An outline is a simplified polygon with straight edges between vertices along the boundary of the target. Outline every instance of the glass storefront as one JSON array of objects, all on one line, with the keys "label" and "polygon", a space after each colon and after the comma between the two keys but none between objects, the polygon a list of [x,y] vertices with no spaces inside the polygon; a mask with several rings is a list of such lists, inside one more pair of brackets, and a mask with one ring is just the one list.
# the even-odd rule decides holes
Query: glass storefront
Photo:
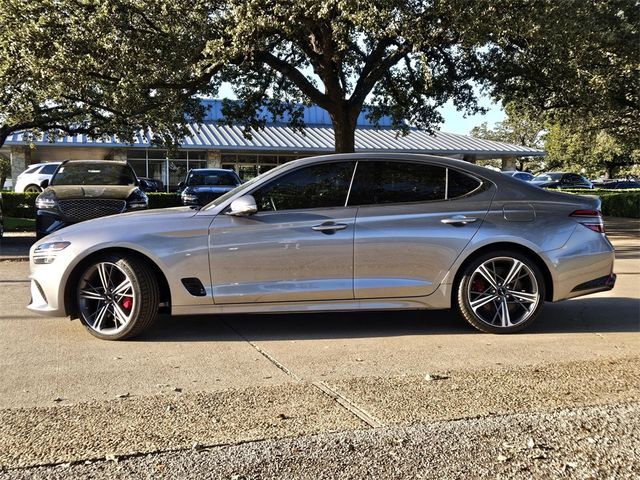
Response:
[{"label": "glass storefront", "polygon": [[280,164],[309,155],[275,154],[259,154],[234,153],[232,154],[221,154],[222,168],[235,170],[243,181],[248,181],[256,176],[269,170]]},{"label": "glass storefront", "polygon": [[151,178],[161,181],[165,187],[165,191],[176,191],[178,187],[178,183],[184,180],[189,169],[194,168],[205,168],[207,164],[206,159],[206,151],[179,150],[172,158],[168,158],[167,151],[158,149],[142,149],[140,150],[127,150],[127,160],[139,177]]}]

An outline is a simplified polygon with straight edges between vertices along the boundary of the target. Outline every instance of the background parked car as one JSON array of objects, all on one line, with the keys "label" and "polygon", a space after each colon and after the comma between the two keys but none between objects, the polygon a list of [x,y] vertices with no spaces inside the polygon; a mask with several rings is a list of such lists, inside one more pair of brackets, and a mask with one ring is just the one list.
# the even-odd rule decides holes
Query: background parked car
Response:
[{"label": "background parked car", "polygon": [[161,181],[153,178],[145,177],[138,177],[140,184],[141,189],[146,192],[164,192],[164,183]]},{"label": "background parked car", "polygon": [[134,171],[127,163],[117,162],[110,160],[72,160],[61,163],[50,181],[45,183],[45,190],[36,198],[36,236],[40,238],[66,226],[87,220],[128,211],[144,209],[148,208],[148,198],[139,187],[139,183]]},{"label": "background parked car", "polygon": [[570,189],[574,188],[578,189],[581,188],[592,189],[593,185],[590,181],[578,174],[567,172],[547,172],[539,175],[532,179],[530,182],[534,185],[545,188],[565,188]]},{"label": "background parked car", "polygon": [[640,188],[640,182],[632,180],[611,180],[613,181],[594,182],[594,187],[608,189],[633,189]]},{"label": "background parked car", "polygon": [[531,181],[534,177],[534,175],[528,172],[518,171],[502,171],[503,174],[514,177],[514,178],[525,181]]},{"label": "background parked car", "polygon": [[183,205],[204,206],[242,183],[241,179],[233,170],[223,169],[193,169],[188,172],[185,182],[179,182],[179,192]]},{"label": "background parked car", "polygon": [[55,171],[60,164],[60,162],[51,162],[49,163],[41,163],[32,165],[17,177],[14,190],[19,193],[26,192],[40,192],[46,187],[43,187],[44,181],[50,181]]}]

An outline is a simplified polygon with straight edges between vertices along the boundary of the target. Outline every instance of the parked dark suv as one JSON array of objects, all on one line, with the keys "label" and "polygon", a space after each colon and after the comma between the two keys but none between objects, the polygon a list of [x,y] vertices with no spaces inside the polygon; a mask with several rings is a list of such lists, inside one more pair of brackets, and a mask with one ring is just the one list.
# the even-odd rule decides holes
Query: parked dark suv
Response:
[{"label": "parked dark suv", "polygon": [[134,210],[146,209],[148,205],[147,195],[139,188],[139,182],[133,169],[126,163],[107,160],[70,160],[62,163],[56,170],[50,182],[44,184],[45,190],[36,198],[36,236],[40,238],[68,225],[91,219]]},{"label": "parked dark suv", "polygon": [[185,182],[179,182],[179,192],[183,205],[196,206],[204,206],[225,193],[231,190],[242,183],[235,171],[224,169],[193,169],[188,172]]}]

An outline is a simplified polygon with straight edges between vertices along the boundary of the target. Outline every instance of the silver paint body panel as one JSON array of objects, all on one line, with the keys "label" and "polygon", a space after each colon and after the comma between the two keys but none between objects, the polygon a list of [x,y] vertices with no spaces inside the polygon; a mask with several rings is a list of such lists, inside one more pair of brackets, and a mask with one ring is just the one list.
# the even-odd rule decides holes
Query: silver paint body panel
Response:
[{"label": "silver paint body panel", "polygon": [[[532,250],[549,272],[555,301],[591,292],[571,292],[578,284],[612,273],[614,254],[607,237],[586,228],[568,216],[573,210],[598,208],[600,201],[590,198],[546,191],[493,171],[454,159],[406,154],[351,154],[309,158],[291,162],[264,174],[249,185],[242,186],[224,200],[198,211],[186,207],[125,214],[83,222],[56,232],[36,243],[32,248],[51,241],[72,242],[51,264],[36,265],[31,261],[31,278],[40,285],[46,301],[33,281],[31,310],[50,316],[67,316],[64,297],[72,271],[87,257],[112,249],[127,250],[145,256],[159,268],[169,285],[172,314],[292,312],[369,309],[450,309],[456,275],[463,263],[481,249],[498,248],[500,243]],[[230,203],[284,173],[310,164],[347,159],[355,161],[372,159],[425,162],[465,172],[483,181],[485,188],[470,196],[448,201],[258,213],[248,217],[235,217],[224,214]],[[196,297],[188,293],[180,280],[186,277],[198,277],[206,288],[206,296]],[[442,224],[442,220],[459,214],[478,219],[465,225]],[[345,224],[345,228],[329,234],[311,228],[329,222]]]}]

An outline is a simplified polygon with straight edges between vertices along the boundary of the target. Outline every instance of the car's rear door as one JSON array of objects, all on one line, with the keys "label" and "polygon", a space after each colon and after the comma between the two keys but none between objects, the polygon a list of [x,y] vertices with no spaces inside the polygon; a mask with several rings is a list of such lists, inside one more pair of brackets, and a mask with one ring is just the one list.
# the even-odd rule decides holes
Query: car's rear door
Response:
[{"label": "car's rear door", "polygon": [[356,299],[425,296],[434,292],[453,263],[479,228],[489,208],[495,189],[493,185],[457,170],[434,164],[380,160],[358,161],[348,205],[358,206],[354,245],[354,295]]},{"label": "car's rear door", "polygon": [[353,240],[356,207],[345,207],[349,187],[355,165],[354,161],[313,164],[284,174],[251,192],[256,200],[258,212],[246,218],[220,214],[213,221],[210,233],[210,266],[215,304],[269,302],[292,302],[324,300],[353,300]]}]

